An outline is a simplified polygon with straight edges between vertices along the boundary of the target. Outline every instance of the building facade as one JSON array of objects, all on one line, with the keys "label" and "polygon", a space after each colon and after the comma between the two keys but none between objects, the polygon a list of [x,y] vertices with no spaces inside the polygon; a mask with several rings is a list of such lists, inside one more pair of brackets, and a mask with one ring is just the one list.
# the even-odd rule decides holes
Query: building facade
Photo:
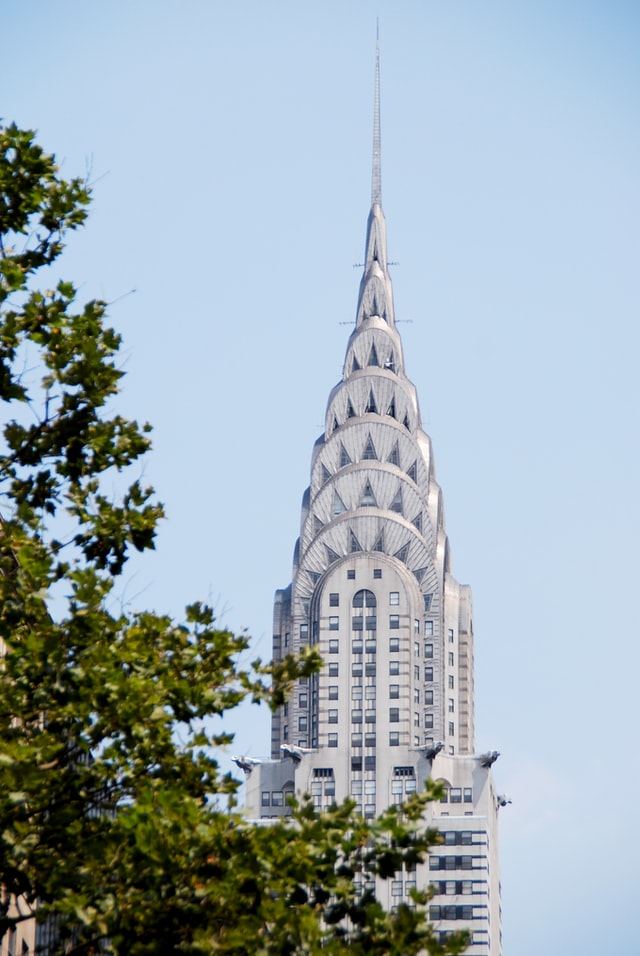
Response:
[{"label": "building facade", "polygon": [[396,326],[380,185],[379,69],[377,61],[372,202],[367,224],[365,258],[354,328],[348,341],[342,379],[329,394],[324,431],[313,448],[310,484],[303,497],[300,536],[295,547],[292,583],[275,594],[273,652],[275,660],[310,643],[319,649],[325,665],[315,677],[299,680],[291,699],[272,719],[271,760],[245,764],[247,805],[255,820],[287,815],[287,795],[310,793],[319,809],[351,796],[365,817],[373,817],[423,784],[429,776],[445,782],[445,800],[430,810],[426,823],[439,826],[444,842],[418,870],[378,884],[377,894],[388,907],[407,901],[412,887],[436,886],[429,914],[440,933],[469,928],[473,939],[469,952],[482,956],[497,956],[501,951],[500,893],[497,851],[497,814],[502,799],[496,794],[490,768],[497,754],[474,755],[473,621],[470,589],[453,578],[441,490],[437,483],[430,439],[422,427],[416,390],[406,374],[401,340]]}]

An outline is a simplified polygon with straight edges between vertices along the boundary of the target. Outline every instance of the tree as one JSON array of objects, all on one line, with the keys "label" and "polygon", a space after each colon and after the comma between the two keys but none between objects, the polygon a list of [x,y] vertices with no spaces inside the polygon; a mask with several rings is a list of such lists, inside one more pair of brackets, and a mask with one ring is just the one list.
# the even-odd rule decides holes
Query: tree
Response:
[{"label": "tree", "polygon": [[[49,952],[132,954],[311,954],[348,952],[397,954],[461,952],[466,943],[463,933],[440,945],[425,920],[426,893],[415,893],[416,908],[386,914],[371,892],[356,892],[353,878],[358,871],[388,878],[403,864],[421,860],[437,837],[422,822],[433,789],[367,823],[348,802],[318,816],[307,801],[294,808],[292,819],[266,828],[248,824],[235,804],[236,781],[219,769],[215,753],[232,735],[212,730],[209,717],[227,715],[245,697],[279,707],[295,677],[312,673],[321,663],[314,652],[273,665],[242,668],[236,662],[248,646],[248,637],[217,628],[211,608],[189,605],[182,623],[155,613],[114,611],[117,584],[131,550],[151,549],[162,510],[150,488],[126,480],[127,469],[149,449],[149,428],[108,411],[123,375],[116,363],[121,338],[105,324],[105,302],[77,303],[73,284],[61,280],[49,292],[34,288],[37,273],[48,274],[62,252],[66,235],[84,224],[91,193],[85,180],[61,180],[53,157],[43,152],[32,135],[13,125],[0,129],[0,396],[7,416],[0,456],[0,874],[0,936],[34,915],[56,931]],[[116,477],[124,489],[116,502],[101,489]]]}]

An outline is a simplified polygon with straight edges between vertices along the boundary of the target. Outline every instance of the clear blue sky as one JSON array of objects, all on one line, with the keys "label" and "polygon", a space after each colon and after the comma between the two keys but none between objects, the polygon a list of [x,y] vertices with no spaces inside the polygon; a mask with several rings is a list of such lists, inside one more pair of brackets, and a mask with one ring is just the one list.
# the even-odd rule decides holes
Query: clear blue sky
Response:
[{"label": "clear blue sky", "polygon": [[[72,242],[59,273],[79,284],[84,296],[113,300],[112,321],[124,335],[127,371],[121,408],[155,424],[155,448],[145,467],[170,515],[159,536],[158,554],[131,569],[123,600],[176,613],[194,598],[210,598],[229,627],[248,627],[263,658],[269,655],[273,590],[287,584],[313,441],[322,429],[328,389],[338,380],[355,303],[368,209],[375,18],[380,16],[383,88],[383,191],[396,298],[409,374],[417,386],[443,489],[455,575],[473,587],[476,616],[477,746],[500,749],[497,784],[514,799],[501,818],[505,956],[637,954],[639,837],[635,805],[640,784],[637,753],[639,472],[640,4],[631,0],[326,0],[321,4],[290,2],[24,0],[0,5],[1,62],[0,101],[5,118],[39,130],[42,144],[59,155],[69,176],[90,168],[96,204],[86,231]],[[237,750],[263,754],[268,748],[268,715],[253,710],[237,719]]]}]

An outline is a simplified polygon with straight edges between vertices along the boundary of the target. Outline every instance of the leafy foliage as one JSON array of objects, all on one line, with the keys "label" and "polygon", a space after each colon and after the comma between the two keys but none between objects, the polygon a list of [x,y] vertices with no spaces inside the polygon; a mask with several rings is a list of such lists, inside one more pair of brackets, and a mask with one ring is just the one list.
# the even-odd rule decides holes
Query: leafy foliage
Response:
[{"label": "leafy foliage", "polygon": [[321,663],[314,652],[273,665],[242,668],[237,663],[248,647],[248,637],[217,628],[211,608],[191,604],[182,623],[152,612],[114,612],[114,590],[131,551],[153,548],[156,527],[163,513],[151,490],[134,480],[116,501],[102,491],[106,479],[126,472],[149,447],[148,428],[108,411],[122,374],[116,363],[121,338],[104,324],[105,302],[77,303],[74,286],[61,280],[50,292],[32,288],[35,273],[58,260],[65,235],[83,224],[90,196],[86,182],[61,180],[54,160],[36,144],[32,133],[10,126],[0,130],[0,395],[6,419],[0,451],[0,866],[0,935],[33,915],[55,927],[55,953],[173,954],[302,954],[351,952],[372,954],[455,953],[465,948],[464,934],[438,944],[424,918],[425,893],[415,893],[415,910],[402,905],[396,915],[385,912],[371,891],[356,892],[356,873],[387,878],[404,865],[421,861],[436,837],[422,823],[428,792],[368,823],[347,803],[318,816],[309,802],[294,808],[292,819],[266,827],[248,824],[235,806],[236,781],[219,770],[215,749],[231,740],[219,721],[246,697],[280,706],[294,678],[312,673]]}]

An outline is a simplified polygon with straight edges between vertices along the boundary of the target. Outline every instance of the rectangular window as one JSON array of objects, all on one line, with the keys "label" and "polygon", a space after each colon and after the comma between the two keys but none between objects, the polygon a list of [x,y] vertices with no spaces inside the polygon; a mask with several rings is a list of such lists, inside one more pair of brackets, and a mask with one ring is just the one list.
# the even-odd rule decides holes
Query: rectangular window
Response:
[{"label": "rectangular window", "polygon": [[368,616],[365,621],[365,630],[370,631],[375,631],[377,626],[377,620],[376,616]]},{"label": "rectangular window", "polygon": [[308,704],[308,695],[305,693],[299,695],[299,707],[305,709],[307,708]]},{"label": "rectangular window", "polygon": [[400,742],[399,737],[400,737],[399,732],[390,732],[389,737],[389,746],[399,746]]},{"label": "rectangular window", "polygon": [[331,654],[340,652],[339,651],[339,642],[336,640],[330,640],[329,643],[329,647],[328,649]]},{"label": "rectangular window", "polygon": [[395,591],[391,591],[389,595],[389,606],[399,606],[399,592]]},{"label": "rectangular window", "polygon": [[425,705],[432,706],[434,702],[434,690],[425,690]]},{"label": "rectangular window", "polygon": [[455,683],[454,675],[448,675],[448,688],[450,689],[454,689]]},{"label": "rectangular window", "polygon": [[380,569],[374,569],[373,574],[374,579],[381,579],[382,577],[382,570]]},{"label": "rectangular window", "polygon": [[352,631],[363,631],[363,620],[362,616],[353,616],[352,619]]},{"label": "rectangular window", "polygon": [[365,756],[365,761],[364,765],[365,771],[370,770],[376,771],[376,756]]},{"label": "rectangular window", "polygon": [[333,700],[337,700],[339,695],[338,690],[338,685],[329,685],[328,690],[328,699]]},{"label": "rectangular window", "polygon": [[426,712],[424,715],[424,725],[425,729],[432,729],[434,725],[434,718],[432,713]]},{"label": "rectangular window", "polygon": [[453,805],[453,803],[462,803],[462,793],[461,788],[455,788],[451,787],[450,790],[450,801]]},{"label": "rectangular window", "polygon": [[431,905],[429,908],[429,916],[430,920],[435,921],[441,919],[441,907],[437,905]]},{"label": "rectangular window", "polygon": [[399,714],[399,708],[389,708],[389,723],[399,722],[400,719]]},{"label": "rectangular window", "polygon": [[376,723],[376,710],[367,710],[365,713],[365,722],[369,724]]},{"label": "rectangular window", "polygon": [[390,684],[389,687],[389,699],[399,699],[400,693],[400,684]]},{"label": "rectangular window", "polygon": [[351,736],[351,743],[352,747],[362,747],[363,738],[361,733],[353,733]]},{"label": "rectangular window", "polygon": [[433,643],[426,643],[424,646],[424,654],[425,658],[429,659],[433,659]]},{"label": "rectangular window", "polygon": [[472,803],[473,801],[472,788],[463,788],[463,798],[465,803]]},{"label": "rectangular window", "polygon": [[308,639],[308,624],[301,624],[300,627],[300,638],[302,642],[306,642]]},{"label": "rectangular window", "polygon": [[285,634],[285,639],[284,646],[289,648],[290,644],[290,633],[288,632],[286,633]]},{"label": "rectangular window", "polygon": [[462,831],[460,834],[460,845],[472,845],[473,841],[473,831]]},{"label": "rectangular window", "polygon": [[289,707],[288,703],[285,703],[283,707],[284,716],[287,717],[288,715],[288,711]]},{"label": "rectangular window", "polygon": [[433,667],[429,666],[425,666],[424,671],[424,678],[425,682],[433,682]]},{"label": "rectangular window", "polygon": [[449,630],[448,628],[448,637],[449,643],[453,643],[454,641],[454,630],[450,628]]},{"label": "rectangular window", "polygon": [[414,619],[414,632],[417,634],[421,633],[420,632],[420,622],[418,619]]},{"label": "rectangular window", "polygon": [[308,728],[308,719],[306,715],[301,715],[298,720],[298,731],[306,731]]},{"label": "rectangular window", "polygon": [[414,701],[415,705],[420,703],[420,691],[418,688],[414,688]]},{"label": "rectangular window", "polygon": [[338,663],[330,663],[328,666],[328,673],[329,677],[339,677],[339,667]]},{"label": "rectangular window", "polygon": [[389,662],[389,675],[394,676],[399,675],[400,671],[400,664],[399,660],[393,660]]},{"label": "rectangular window", "polygon": [[455,729],[454,722],[449,722],[448,725],[448,732],[449,736],[454,736],[455,734]]},{"label": "rectangular window", "polygon": [[328,733],[328,748],[338,748],[338,733]]},{"label": "rectangular window", "polygon": [[352,664],[351,672],[353,677],[361,677],[363,673],[363,666],[361,661]]},{"label": "rectangular window", "polygon": [[449,698],[448,703],[448,711],[449,713],[453,713],[455,708],[454,700],[453,698]]},{"label": "rectangular window", "polygon": [[351,698],[354,700],[362,700],[363,693],[363,689],[361,684],[357,685],[353,685],[351,691]]},{"label": "rectangular window", "polygon": [[362,719],[363,719],[362,715],[363,713],[361,709],[356,709],[351,711],[351,723],[362,723]]},{"label": "rectangular window", "polygon": [[462,895],[471,895],[473,892],[473,883],[469,880],[464,880],[466,881],[461,881],[460,888]]},{"label": "rectangular window", "polygon": [[284,806],[284,796],[282,791],[273,791],[271,795],[271,800],[272,806]]},{"label": "rectangular window", "polygon": [[365,677],[376,677],[376,666],[375,662],[370,662],[365,665]]},{"label": "rectangular window", "polygon": [[414,665],[414,678],[415,682],[420,680],[420,668],[418,665]]},{"label": "rectangular window", "polygon": [[266,791],[262,791],[262,806],[269,806],[270,804],[270,792]]},{"label": "rectangular window", "polygon": [[389,625],[390,629],[399,629],[400,625],[399,620],[399,615],[395,614],[391,614],[389,618]]},{"label": "rectangular window", "polygon": [[376,734],[373,732],[365,733],[365,747],[370,748],[376,748]]},{"label": "rectangular window", "polygon": [[448,662],[449,666],[454,666],[454,656],[453,652],[449,652],[448,655]]},{"label": "rectangular window", "polygon": [[401,897],[403,894],[403,884],[401,880],[393,880],[392,883],[392,888],[391,895],[394,897]]},{"label": "rectangular window", "polygon": [[375,684],[370,684],[365,687],[365,693],[364,695],[366,700],[375,700],[376,696],[376,688]]},{"label": "rectangular window", "polygon": [[347,579],[350,580],[354,580],[355,578],[355,570],[353,569],[349,569],[351,570],[347,570]]},{"label": "rectangular window", "polygon": [[339,593],[333,592],[329,596],[329,605],[332,607],[339,607]]},{"label": "rectangular window", "polygon": [[368,795],[376,795],[376,780],[366,780],[364,783],[364,793]]},{"label": "rectangular window", "polygon": [[359,641],[352,641],[352,652],[359,655],[363,653],[363,644],[361,640]]},{"label": "rectangular window", "polygon": [[414,656],[419,657],[420,655],[420,643],[416,641],[415,643],[414,641]]},{"label": "rectangular window", "polygon": [[434,628],[433,621],[425,621],[424,628],[424,632],[425,636],[432,636],[434,632]]},{"label": "rectangular window", "polygon": [[330,709],[328,712],[328,723],[333,723],[338,724],[338,709]]},{"label": "rectangular window", "polygon": [[361,756],[351,757],[351,767],[352,771],[357,772],[362,770],[363,761]]},{"label": "rectangular window", "polygon": [[390,653],[399,652],[400,647],[399,646],[399,638],[395,638],[391,637],[389,641],[389,649]]},{"label": "rectangular window", "polygon": [[339,630],[339,616],[329,616],[329,630]]},{"label": "rectangular window", "polygon": [[420,715],[418,712],[414,712],[413,725],[415,727],[419,727],[420,725]]},{"label": "rectangular window", "polygon": [[353,780],[351,783],[351,791],[352,795],[358,796],[362,794],[363,790],[363,784],[362,780]]}]

